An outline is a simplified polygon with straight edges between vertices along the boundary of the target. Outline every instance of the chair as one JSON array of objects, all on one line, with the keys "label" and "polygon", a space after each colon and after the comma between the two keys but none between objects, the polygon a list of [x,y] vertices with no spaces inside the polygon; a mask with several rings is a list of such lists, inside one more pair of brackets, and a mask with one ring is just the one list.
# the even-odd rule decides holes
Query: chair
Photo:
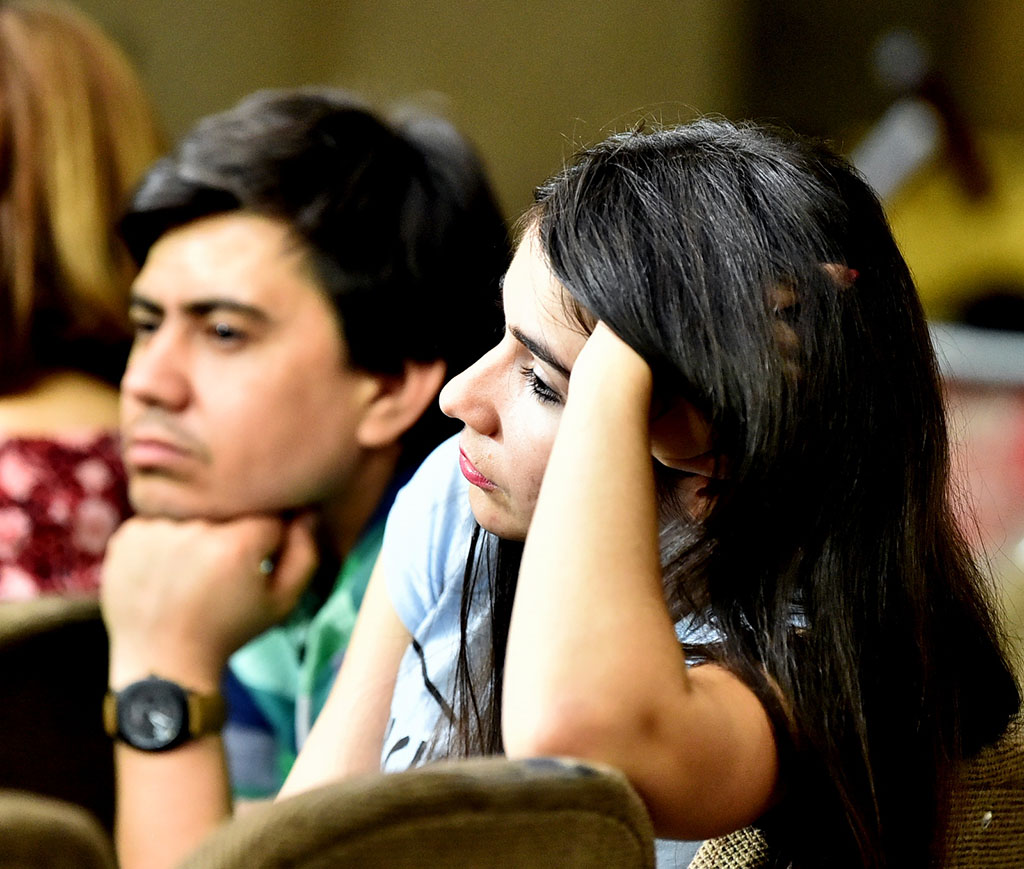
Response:
[{"label": "chair", "polygon": [[[285,865],[299,869],[325,869],[329,867],[396,867],[402,869],[442,866],[505,867],[653,867],[653,832],[640,799],[620,773],[604,767],[564,760],[511,761],[491,758],[438,764],[391,776],[373,775],[331,785],[256,810],[225,825],[182,864],[181,869],[249,869]],[[947,869],[1016,869],[1024,864],[1024,720],[1016,722],[999,742],[966,763],[951,806]],[[703,844],[689,869],[758,869],[769,864],[769,848],[757,828],[746,828]]]},{"label": "chair", "polygon": [[753,827],[747,827],[723,836],[708,840],[700,847],[690,864],[689,869],[759,869],[768,865],[770,854],[767,843],[759,830]]},{"label": "chair", "polygon": [[73,803],[92,813],[105,829],[112,830],[114,797],[112,744],[103,730],[101,710],[107,683],[107,637],[96,600],[46,596],[36,600],[0,603],[0,698],[0,789],[24,791]]},{"label": "chair", "polygon": [[[1024,716],[1020,716],[1010,727],[1001,739],[965,763],[953,794],[947,828],[947,857],[944,869],[1018,869],[1024,865]],[[704,843],[691,863],[690,869],[760,869],[768,864],[769,849],[758,829],[749,827]]]},{"label": "chair", "polygon": [[116,864],[110,837],[90,812],[76,805],[26,792],[0,791],[0,869],[114,869]]},{"label": "chair", "polygon": [[949,853],[946,869],[998,869],[1024,866],[1024,716],[1020,716],[1011,726],[1003,738],[966,763],[951,805],[948,841]]},{"label": "chair", "polygon": [[280,802],[258,807],[223,826],[181,864],[181,869],[247,869],[282,866],[303,869],[334,867],[392,867],[396,869],[449,866],[491,867],[649,869],[654,867],[653,830],[643,805],[622,774],[607,767],[552,759],[509,761],[498,757],[440,763],[392,775],[371,775],[328,785]]}]

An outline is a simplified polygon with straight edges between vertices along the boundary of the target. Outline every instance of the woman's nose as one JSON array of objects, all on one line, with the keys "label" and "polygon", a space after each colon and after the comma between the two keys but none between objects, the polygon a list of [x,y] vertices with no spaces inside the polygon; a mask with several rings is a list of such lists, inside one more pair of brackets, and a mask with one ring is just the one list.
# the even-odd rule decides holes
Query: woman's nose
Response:
[{"label": "woman's nose", "polygon": [[448,416],[459,419],[475,431],[483,435],[494,436],[500,428],[500,416],[498,408],[497,391],[503,382],[500,373],[505,367],[502,362],[505,352],[503,340],[468,368],[450,380],[441,391],[439,398],[440,409]]}]

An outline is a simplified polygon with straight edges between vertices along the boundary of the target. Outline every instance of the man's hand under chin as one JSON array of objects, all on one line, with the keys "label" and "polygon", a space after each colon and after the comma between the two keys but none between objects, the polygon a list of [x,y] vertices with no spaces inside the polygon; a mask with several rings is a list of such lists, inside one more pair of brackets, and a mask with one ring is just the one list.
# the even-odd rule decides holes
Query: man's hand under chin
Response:
[{"label": "man's hand under chin", "polygon": [[318,565],[312,513],[286,520],[278,517],[252,516],[219,523],[200,519],[183,521],[155,518],[134,518],[123,524],[109,543],[103,569],[101,604],[110,640],[110,685],[115,688],[152,674],[175,680],[195,690],[216,691],[227,659],[237,649],[282,618],[292,609]]}]

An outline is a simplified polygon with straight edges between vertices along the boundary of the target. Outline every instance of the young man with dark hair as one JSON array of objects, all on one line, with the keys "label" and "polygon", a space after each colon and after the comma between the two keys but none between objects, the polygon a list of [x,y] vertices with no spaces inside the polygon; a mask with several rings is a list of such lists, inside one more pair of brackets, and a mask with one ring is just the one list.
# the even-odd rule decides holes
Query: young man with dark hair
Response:
[{"label": "young man with dark hair", "polygon": [[493,344],[500,330],[497,284],[510,256],[505,226],[473,152],[448,124],[430,117],[387,122],[337,90],[297,90],[256,94],[228,112],[206,118],[143,181],[122,224],[123,234],[141,267],[130,303],[137,336],[122,384],[123,451],[136,518],[123,525],[108,549],[102,601],[111,641],[107,728],[117,737],[118,843],[122,866],[172,865],[231,811],[232,798],[274,795],[324,700],[346,645],[380,544],[384,517],[395,492],[423,456],[454,429],[435,406],[441,382]]}]

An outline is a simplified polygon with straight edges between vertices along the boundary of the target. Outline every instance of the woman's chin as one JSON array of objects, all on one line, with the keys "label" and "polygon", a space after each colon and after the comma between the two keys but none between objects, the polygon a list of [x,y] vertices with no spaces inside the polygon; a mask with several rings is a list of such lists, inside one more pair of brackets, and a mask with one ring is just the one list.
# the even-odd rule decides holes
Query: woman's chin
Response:
[{"label": "woman's chin", "polygon": [[469,492],[470,506],[476,521],[484,530],[502,539],[525,541],[528,520],[523,519],[505,505],[498,490],[488,492],[472,486]]}]

